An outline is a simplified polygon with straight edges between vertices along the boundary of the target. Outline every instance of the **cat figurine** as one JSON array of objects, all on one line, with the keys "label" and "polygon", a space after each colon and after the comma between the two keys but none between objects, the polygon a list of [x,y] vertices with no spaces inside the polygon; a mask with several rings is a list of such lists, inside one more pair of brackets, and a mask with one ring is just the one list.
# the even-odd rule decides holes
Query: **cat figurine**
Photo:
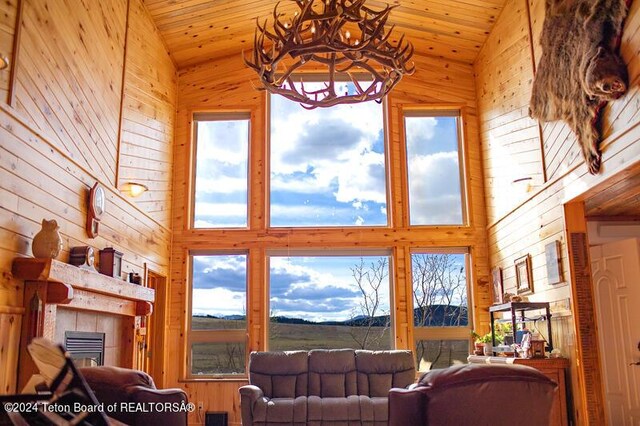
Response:
[{"label": "cat figurine", "polygon": [[54,259],[59,255],[62,249],[63,245],[62,239],[59,233],[59,227],[56,220],[50,220],[42,219],[42,229],[34,236],[32,244],[32,251],[35,258],[47,258]]}]

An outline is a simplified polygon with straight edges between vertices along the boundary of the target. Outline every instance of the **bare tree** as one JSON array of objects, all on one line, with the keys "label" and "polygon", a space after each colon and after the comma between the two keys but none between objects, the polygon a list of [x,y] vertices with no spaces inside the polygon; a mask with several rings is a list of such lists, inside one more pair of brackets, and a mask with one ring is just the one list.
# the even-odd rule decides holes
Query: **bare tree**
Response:
[{"label": "bare tree", "polygon": [[355,265],[350,270],[362,297],[359,305],[352,313],[353,326],[350,333],[353,339],[361,349],[374,348],[380,344],[390,326],[389,312],[384,312],[382,306],[383,286],[388,286],[388,261],[386,257],[382,257],[366,266],[364,258],[360,258],[360,263]]},{"label": "bare tree", "polygon": [[[436,326],[462,326],[467,317],[467,293],[465,268],[456,261],[455,255],[443,253],[435,254],[417,254],[412,257],[413,269],[414,325],[418,327]],[[438,361],[446,350],[451,361],[452,351],[451,342],[441,340],[437,342],[431,342],[431,349],[427,346],[429,342],[420,340],[417,346],[417,361],[422,360],[429,349],[434,352],[431,358],[432,364]]]}]

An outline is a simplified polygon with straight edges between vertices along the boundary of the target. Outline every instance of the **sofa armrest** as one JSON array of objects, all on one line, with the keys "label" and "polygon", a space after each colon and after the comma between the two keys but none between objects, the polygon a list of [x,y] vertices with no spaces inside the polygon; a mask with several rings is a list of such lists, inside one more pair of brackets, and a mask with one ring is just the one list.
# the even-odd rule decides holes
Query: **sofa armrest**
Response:
[{"label": "sofa armrest", "polygon": [[416,387],[412,389],[392,388],[389,392],[388,402],[389,404],[389,426],[420,425],[426,424],[426,400],[425,387]]},{"label": "sofa armrest", "polygon": [[253,424],[253,407],[255,402],[259,399],[263,398],[264,395],[262,389],[254,385],[246,385],[239,388],[239,391],[241,399],[241,412],[242,426],[246,425],[249,426]]},{"label": "sofa armrest", "polygon": [[157,390],[159,389],[152,389],[142,386],[133,386],[126,389],[130,396],[130,407],[135,410],[134,415],[136,425],[155,424],[166,426],[187,426],[188,406],[187,408],[188,399],[187,395],[182,389],[176,388]]}]

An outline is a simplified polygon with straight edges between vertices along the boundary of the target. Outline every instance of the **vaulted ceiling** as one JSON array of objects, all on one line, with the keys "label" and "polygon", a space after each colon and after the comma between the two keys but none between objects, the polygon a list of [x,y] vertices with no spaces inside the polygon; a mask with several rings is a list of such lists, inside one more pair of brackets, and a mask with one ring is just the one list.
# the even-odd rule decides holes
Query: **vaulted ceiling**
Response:
[{"label": "vaulted ceiling", "polygon": [[[240,53],[252,48],[256,18],[272,20],[273,9],[277,2],[272,0],[144,0],[177,66],[181,69],[200,63]],[[488,35],[506,0],[390,0],[389,4],[398,5],[391,14],[388,24],[397,25],[394,34],[404,33],[420,53],[472,64]],[[291,13],[298,9],[293,1],[284,0],[278,10]],[[367,0],[366,5],[377,10],[383,9],[386,2]]]}]

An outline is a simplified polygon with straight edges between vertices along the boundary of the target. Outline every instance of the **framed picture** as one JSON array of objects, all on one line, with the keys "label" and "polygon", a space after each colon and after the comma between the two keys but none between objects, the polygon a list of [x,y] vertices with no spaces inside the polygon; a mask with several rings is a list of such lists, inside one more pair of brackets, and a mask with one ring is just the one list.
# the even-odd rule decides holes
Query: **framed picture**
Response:
[{"label": "framed picture", "polygon": [[529,254],[526,255],[515,260],[516,284],[517,282],[516,290],[518,295],[524,294],[528,294],[533,293],[533,287],[530,258]]},{"label": "framed picture", "polygon": [[559,240],[557,240],[545,245],[546,269],[547,273],[548,285],[557,284],[563,281],[562,276],[560,252],[561,254],[561,244]]},{"label": "framed picture", "polygon": [[503,304],[503,280],[502,269],[499,267],[494,267],[491,272],[492,274],[493,303],[494,304]]}]

